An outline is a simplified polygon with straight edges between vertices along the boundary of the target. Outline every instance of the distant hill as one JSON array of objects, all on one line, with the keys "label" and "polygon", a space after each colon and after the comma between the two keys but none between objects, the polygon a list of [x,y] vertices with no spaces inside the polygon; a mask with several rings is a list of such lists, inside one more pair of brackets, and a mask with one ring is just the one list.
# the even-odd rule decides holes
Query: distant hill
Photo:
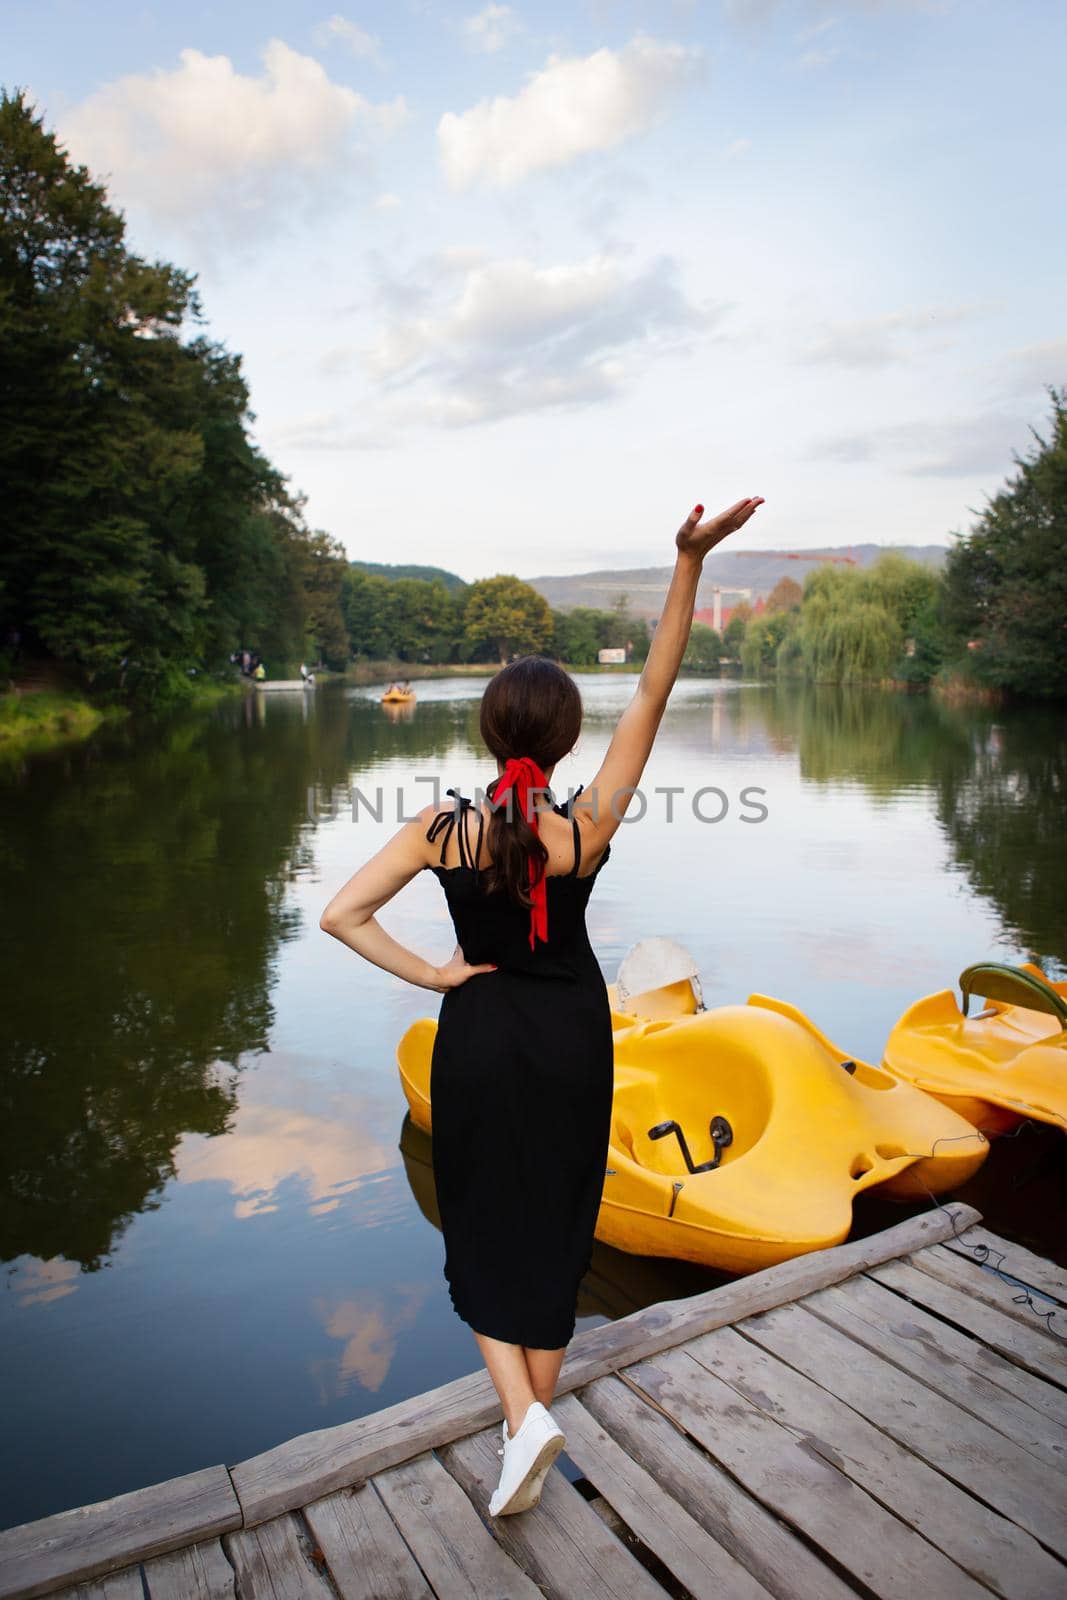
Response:
[{"label": "distant hill", "polygon": [[[750,589],[752,600],[768,595],[780,578],[786,575],[802,583],[806,573],[814,568],[818,556],[852,557],[857,567],[870,567],[880,555],[890,549],[908,558],[939,569],[944,563],[948,547],[937,545],[876,545],[871,543],[793,551],[722,552],[705,559],[697,603],[698,608],[712,606],[714,587],[720,586],[725,598]],[[669,566],[597,571],[572,575],[531,577],[525,580],[548,600],[553,608],[565,610],[580,606],[609,610],[620,594],[628,595],[630,613],[637,617],[658,617],[672,570]]]},{"label": "distant hill", "polygon": [[390,580],[405,578],[442,582],[450,591],[457,591],[467,587],[465,581],[455,574],[437,567],[412,564],[386,564],[357,560],[351,560],[350,566],[369,575],[379,576]]}]

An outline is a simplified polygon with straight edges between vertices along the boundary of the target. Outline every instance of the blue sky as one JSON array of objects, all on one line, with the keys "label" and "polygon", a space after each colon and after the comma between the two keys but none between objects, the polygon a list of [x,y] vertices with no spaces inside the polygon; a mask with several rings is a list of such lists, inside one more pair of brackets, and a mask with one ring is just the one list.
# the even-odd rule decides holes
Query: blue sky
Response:
[{"label": "blue sky", "polygon": [[738,538],[753,547],[943,541],[969,525],[1048,417],[1047,384],[1067,385],[1062,105],[1067,8],[1042,0],[675,0],[557,4],[298,4],[285,0],[175,7],[124,0],[6,0],[1,82],[24,87],[126,214],[132,247],[196,271],[211,335],[243,355],[260,444],[307,498],[307,519],[340,537],[353,557],[439,562],[470,578],[502,570],[530,574],[669,561],[675,529],[697,499],[711,510],[758,492],[768,502]]}]

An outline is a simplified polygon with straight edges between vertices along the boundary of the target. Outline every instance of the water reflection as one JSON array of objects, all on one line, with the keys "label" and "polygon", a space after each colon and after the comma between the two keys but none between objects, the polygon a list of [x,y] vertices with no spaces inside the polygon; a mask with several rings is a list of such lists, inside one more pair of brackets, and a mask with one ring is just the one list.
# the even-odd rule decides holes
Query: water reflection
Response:
[{"label": "water reflection", "polygon": [[[393,1054],[397,1039],[438,997],[397,983],[320,934],[317,917],[328,896],[394,830],[397,787],[411,812],[430,797],[413,779],[434,774],[470,793],[492,775],[477,734],[480,678],[420,682],[418,704],[387,716],[374,689],[247,697],[208,716],[108,731],[89,745],[3,773],[0,956],[8,986],[0,1024],[0,1240],[9,1292],[0,1303],[0,1352],[14,1472],[1,1501],[11,1523],[266,1448],[284,1438],[392,1403],[476,1367],[477,1350],[447,1299],[427,1140],[407,1122]],[[690,680],[679,683],[647,774],[648,820],[624,829],[590,904],[590,931],[607,979],[635,939],[670,932],[695,951],[709,1004],[739,1001],[755,988],[795,1002],[852,1054],[874,1060],[902,1008],[980,957],[1034,958],[1053,976],[1067,964],[1064,801],[1067,731],[1052,712],[946,706],[925,697],[805,686]],[[993,1228],[1063,1259],[1067,1199],[1063,1139],[1030,1130],[996,1148],[968,1191]],[[716,1275],[695,1266],[626,1256],[598,1244],[579,1301],[580,1326],[708,1287]],[[556,769],[557,792],[590,780],[634,685],[631,678],[585,676],[587,716],[577,753]],[[438,960],[452,947],[440,885],[426,872],[382,916],[391,933]],[[688,796],[710,784],[730,799],[718,826],[694,818]],[[888,1225],[903,1213],[870,1195],[857,1206],[856,1232]],[[384,791],[384,816],[351,818],[351,788]],[[768,819],[750,826],[737,800],[747,784],[765,790]],[[657,787],[682,786],[670,826]]]},{"label": "water reflection", "polygon": [[938,816],[950,840],[954,859],[967,876],[974,890],[995,906],[1007,932],[1040,964],[1048,959],[1061,975],[1067,966],[1067,720],[1054,708],[1033,707],[971,720],[971,760],[946,768],[938,774]]},{"label": "water reflection", "polygon": [[345,724],[328,718],[305,726],[298,715],[262,721],[255,696],[256,718],[242,729],[249,702],[218,720],[181,720],[162,732],[134,729],[50,761],[35,762],[6,788],[0,890],[9,912],[0,928],[0,963],[9,981],[0,1026],[4,1072],[0,1161],[0,1250],[6,1260],[25,1252],[47,1260],[59,1255],[89,1271],[101,1265],[133,1215],[149,1206],[175,1172],[174,1149],[183,1132],[216,1137],[231,1126],[242,1055],[265,1049],[273,1018],[270,965],[281,943],[301,931],[286,901],[286,885],[308,847],[301,825],[307,786],[337,780],[349,766]]}]

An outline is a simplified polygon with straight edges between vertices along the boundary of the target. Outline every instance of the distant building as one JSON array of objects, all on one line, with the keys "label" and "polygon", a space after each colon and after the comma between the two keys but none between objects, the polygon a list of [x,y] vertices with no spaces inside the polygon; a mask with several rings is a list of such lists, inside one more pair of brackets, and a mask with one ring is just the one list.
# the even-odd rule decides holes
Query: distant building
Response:
[{"label": "distant building", "polygon": [[598,655],[598,663],[603,665],[616,664],[625,664],[627,657],[627,651],[625,647],[599,648]]},{"label": "distant building", "polygon": [[[714,607],[704,607],[694,611],[694,622],[698,622],[710,627],[717,627]],[[721,620],[718,626],[720,631],[724,630],[738,609],[738,605],[721,607]],[[761,596],[748,608],[752,617],[756,617],[762,615],[766,608],[765,598]]]}]

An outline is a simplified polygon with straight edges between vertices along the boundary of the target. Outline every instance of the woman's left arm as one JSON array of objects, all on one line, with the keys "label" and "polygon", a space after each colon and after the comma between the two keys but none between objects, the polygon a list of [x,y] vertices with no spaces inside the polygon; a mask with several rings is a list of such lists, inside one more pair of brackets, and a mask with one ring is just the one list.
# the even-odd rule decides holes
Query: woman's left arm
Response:
[{"label": "woman's left arm", "polygon": [[458,946],[447,963],[437,967],[400,944],[377,922],[375,914],[428,864],[424,832],[425,822],[422,816],[404,825],[385,846],[350,878],[323,910],[319,927],[373,964],[417,986],[444,993],[474,975],[496,970],[491,964],[469,966]]}]

